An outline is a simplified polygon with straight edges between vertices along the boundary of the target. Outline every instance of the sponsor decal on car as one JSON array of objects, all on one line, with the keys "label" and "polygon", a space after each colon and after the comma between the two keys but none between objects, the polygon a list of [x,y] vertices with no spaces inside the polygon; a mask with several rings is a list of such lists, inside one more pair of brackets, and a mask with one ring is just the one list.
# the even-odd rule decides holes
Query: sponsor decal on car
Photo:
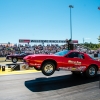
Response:
[{"label": "sponsor decal on car", "polygon": [[42,65],[37,63],[36,63],[33,65]]},{"label": "sponsor decal on car", "polygon": [[72,71],[77,70],[77,68],[73,67],[71,69]]},{"label": "sponsor decal on car", "polygon": [[86,67],[87,66],[81,66],[77,68],[81,71],[84,71]]},{"label": "sponsor decal on car", "polygon": [[75,67],[65,67],[67,68],[63,67],[60,67],[60,70],[72,71],[74,71],[79,70]]},{"label": "sponsor decal on car", "polygon": [[36,62],[40,62],[41,64],[42,60],[33,60]]},{"label": "sponsor decal on car", "polygon": [[73,61],[69,60],[68,59],[68,63],[73,63]]},{"label": "sponsor decal on car", "polygon": [[87,66],[74,66],[72,67],[60,67],[60,70],[73,71],[84,71],[86,67]]},{"label": "sponsor decal on car", "polygon": [[81,65],[81,62],[77,61],[68,60],[68,64],[69,63],[77,65]]},{"label": "sponsor decal on car", "polygon": [[67,68],[63,67],[60,67],[60,70],[68,70],[66,71],[70,70],[70,67],[65,67]]}]

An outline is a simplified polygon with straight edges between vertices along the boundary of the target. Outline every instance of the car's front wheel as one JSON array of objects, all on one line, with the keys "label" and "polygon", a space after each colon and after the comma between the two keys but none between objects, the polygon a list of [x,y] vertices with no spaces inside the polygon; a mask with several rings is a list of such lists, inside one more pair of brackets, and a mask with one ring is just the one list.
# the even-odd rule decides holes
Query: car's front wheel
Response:
[{"label": "car's front wheel", "polygon": [[41,69],[43,74],[47,76],[48,76],[52,75],[55,71],[55,67],[56,67],[54,63],[50,62],[45,62],[42,67],[42,69]]},{"label": "car's front wheel", "polygon": [[12,58],[12,62],[15,63],[17,63],[18,59],[16,58]]},{"label": "car's front wheel", "polygon": [[93,77],[95,77],[97,74],[97,70],[96,66],[92,65],[86,70],[85,75],[90,78]]}]

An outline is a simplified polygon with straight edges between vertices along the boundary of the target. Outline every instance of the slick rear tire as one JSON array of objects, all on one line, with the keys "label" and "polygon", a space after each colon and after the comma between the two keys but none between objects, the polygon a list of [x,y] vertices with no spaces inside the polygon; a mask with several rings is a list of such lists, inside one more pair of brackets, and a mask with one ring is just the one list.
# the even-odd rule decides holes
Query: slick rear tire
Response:
[{"label": "slick rear tire", "polygon": [[41,69],[43,74],[47,76],[48,76],[52,75],[55,71],[55,67],[56,67],[54,63],[50,62],[45,62],[47,63],[44,63]]},{"label": "slick rear tire", "polygon": [[12,58],[12,62],[15,63],[17,63],[18,59],[16,58]]},{"label": "slick rear tire", "polygon": [[85,75],[86,77],[91,78],[96,76],[97,74],[97,70],[96,66],[92,65],[86,70]]}]

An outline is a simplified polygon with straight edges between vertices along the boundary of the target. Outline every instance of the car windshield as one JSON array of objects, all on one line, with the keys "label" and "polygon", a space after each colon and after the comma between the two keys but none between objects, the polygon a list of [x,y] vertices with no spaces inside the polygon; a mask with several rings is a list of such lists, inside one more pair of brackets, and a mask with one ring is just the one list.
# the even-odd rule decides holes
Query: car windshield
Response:
[{"label": "car windshield", "polygon": [[63,56],[69,53],[70,50],[65,50],[55,53],[55,55]]},{"label": "car windshield", "polygon": [[88,54],[91,59],[95,60],[97,59],[92,56],[93,55]]}]

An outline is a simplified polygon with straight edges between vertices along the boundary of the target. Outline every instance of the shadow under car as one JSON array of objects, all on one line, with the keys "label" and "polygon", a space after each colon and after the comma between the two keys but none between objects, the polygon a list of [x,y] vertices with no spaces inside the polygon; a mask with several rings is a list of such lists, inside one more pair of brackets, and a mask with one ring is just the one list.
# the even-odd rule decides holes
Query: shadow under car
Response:
[{"label": "shadow under car", "polygon": [[[25,83],[25,85],[30,91],[35,92],[40,92],[45,91],[56,90],[69,87],[80,85],[88,83],[95,82],[100,80],[100,75],[99,73],[96,77],[92,78],[88,78],[80,76],[67,75],[59,76],[52,77],[48,78],[44,77],[36,78],[35,80],[31,80],[25,81],[24,85]],[[99,87],[99,84],[98,85]]]}]

